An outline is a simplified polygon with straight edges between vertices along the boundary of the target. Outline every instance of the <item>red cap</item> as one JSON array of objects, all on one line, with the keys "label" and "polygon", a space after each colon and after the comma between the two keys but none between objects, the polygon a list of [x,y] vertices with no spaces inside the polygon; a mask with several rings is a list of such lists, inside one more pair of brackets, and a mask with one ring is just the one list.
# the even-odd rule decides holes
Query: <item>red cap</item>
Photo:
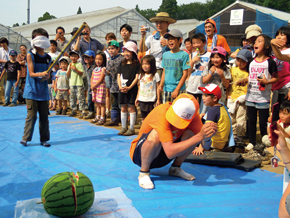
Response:
[{"label": "red cap", "polygon": [[210,23],[214,25],[215,31],[213,32],[217,33],[216,22],[212,19],[207,19],[205,22],[205,24]]},{"label": "red cap", "polygon": [[199,87],[197,88],[203,92],[203,93],[208,94],[212,94],[218,98],[219,99],[221,99],[222,95],[221,89],[215,84],[209,84],[204,87]]}]

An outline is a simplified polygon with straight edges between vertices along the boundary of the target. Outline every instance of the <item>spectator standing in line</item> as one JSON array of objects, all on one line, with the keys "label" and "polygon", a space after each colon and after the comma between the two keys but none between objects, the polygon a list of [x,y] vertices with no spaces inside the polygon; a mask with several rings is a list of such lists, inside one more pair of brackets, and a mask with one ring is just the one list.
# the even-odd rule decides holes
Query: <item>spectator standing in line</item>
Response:
[{"label": "spectator standing in line", "polygon": [[21,67],[20,79],[19,83],[19,87],[23,84],[21,83],[25,83],[25,81],[27,73],[27,66],[26,61],[27,49],[26,44],[25,46],[24,44],[20,46],[20,49],[21,53],[17,55],[17,60],[19,63]]},{"label": "spectator standing in line", "polygon": [[[65,29],[63,27],[59,26],[60,27],[57,27],[56,31],[56,35],[55,40],[57,43],[57,47],[56,51],[60,52],[61,51],[62,51],[64,47],[68,44],[69,41],[66,39],[64,35],[65,35]],[[64,53],[65,56],[69,56],[67,52]]]}]

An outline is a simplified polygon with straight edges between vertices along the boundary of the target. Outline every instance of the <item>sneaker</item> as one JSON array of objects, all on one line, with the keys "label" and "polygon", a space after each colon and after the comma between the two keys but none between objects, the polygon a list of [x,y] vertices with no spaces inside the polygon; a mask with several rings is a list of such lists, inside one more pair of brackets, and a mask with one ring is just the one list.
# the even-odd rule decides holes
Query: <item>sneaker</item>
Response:
[{"label": "sneaker", "polygon": [[112,119],[109,123],[105,123],[104,126],[119,126],[119,122],[117,121],[112,121]]},{"label": "sneaker", "polygon": [[244,159],[249,159],[253,160],[267,162],[271,160],[269,158],[268,155],[262,156],[264,155],[262,155],[258,152],[254,150],[250,150],[252,151],[247,152],[249,153],[243,154],[242,155]]},{"label": "sneaker", "polygon": [[99,120],[99,118],[95,117],[92,121],[91,119],[91,123],[97,123]]},{"label": "sneaker", "polygon": [[47,142],[41,142],[41,145],[45,147],[50,147],[51,145]]},{"label": "sneaker", "polygon": [[61,114],[64,115],[66,115],[67,111],[66,109],[63,109]]},{"label": "sneaker", "polygon": [[122,135],[127,132],[127,130],[129,129],[125,128],[122,127],[119,133],[118,134],[118,135]]},{"label": "sneaker", "polygon": [[81,113],[79,116],[79,119],[83,119],[85,115],[86,117],[86,114],[85,113]]},{"label": "sneaker", "polygon": [[2,100],[0,100],[0,104],[3,104]]},{"label": "sneaker", "polygon": [[8,103],[4,103],[3,106],[4,107],[8,106],[10,104]]},{"label": "sneaker", "polygon": [[134,130],[130,128],[122,135],[124,136],[128,136],[135,135],[135,130]]},{"label": "sneaker", "polygon": [[263,144],[257,144],[252,148],[255,150],[259,152],[260,153],[264,151],[265,147],[265,145]]},{"label": "sneaker", "polygon": [[104,119],[100,119],[99,121],[94,124],[97,125],[104,125],[105,124],[105,120]]},{"label": "sneaker", "polygon": [[94,117],[94,113],[92,112],[88,112],[90,113],[83,118],[86,119],[93,119]]},{"label": "sneaker", "polygon": [[13,107],[17,106],[17,104],[11,103],[9,106],[9,107]]},{"label": "sneaker", "polygon": [[26,147],[27,147],[27,141],[21,140],[20,143],[21,144]]},{"label": "sneaker", "polygon": [[58,109],[56,112],[56,115],[58,115],[62,114],[62,109]]},{"label": "sneaker", "polygon": [[254,147],[254,145],[250,143],[245,147],[246,152],[247,151],[251,151]]},{"label": "sneaker", "polygon": [[74,111],[71,111],[70,115],[69,113],[69,117],[74,117],[78,114]]}]

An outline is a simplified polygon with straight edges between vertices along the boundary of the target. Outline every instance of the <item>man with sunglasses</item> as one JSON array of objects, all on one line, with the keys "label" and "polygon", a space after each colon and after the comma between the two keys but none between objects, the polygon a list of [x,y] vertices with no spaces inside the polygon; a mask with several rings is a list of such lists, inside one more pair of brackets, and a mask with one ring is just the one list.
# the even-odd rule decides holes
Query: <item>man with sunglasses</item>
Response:
[{"label": "man with sunglasses", "polygon": [[[59,26],[60,27],[57,27],[56,31],[56,35],[55,39],[57,43],[57,47],[56,51],[57,51],[61,52],[66,45],[67,45],[69,41],[66,39],[64,35],[65,35],[65,31],[63,27]],[[66,51],[64,54],[65,56],[69,56]]]}]

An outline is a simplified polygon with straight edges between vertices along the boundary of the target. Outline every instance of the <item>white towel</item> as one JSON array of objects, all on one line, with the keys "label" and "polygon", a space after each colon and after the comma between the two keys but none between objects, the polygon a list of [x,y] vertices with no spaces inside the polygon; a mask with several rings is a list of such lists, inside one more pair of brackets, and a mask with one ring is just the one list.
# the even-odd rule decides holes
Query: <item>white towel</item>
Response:
[{"label": "white towel", "polygon": [[239,96],[236,100],[237,101],[233,101],[230,99],[229,98],[227,104],[228,108],[228,112],[232,114],[234,114],[239,105],[240,104],[241,104],[245,102],[245,96],[247,95],[241,95],[243,96]]},{"label": "white towel", "polygon": [[35,55],[36,51],[35,47],[39,47],[43,49],[46,49],[50,47],[51,46],[50,41],[46,36],[38,35],[40,36],[36,36],[34,39],[33,38],[31,42],[32,52],[33,53],[34,53]]}]

